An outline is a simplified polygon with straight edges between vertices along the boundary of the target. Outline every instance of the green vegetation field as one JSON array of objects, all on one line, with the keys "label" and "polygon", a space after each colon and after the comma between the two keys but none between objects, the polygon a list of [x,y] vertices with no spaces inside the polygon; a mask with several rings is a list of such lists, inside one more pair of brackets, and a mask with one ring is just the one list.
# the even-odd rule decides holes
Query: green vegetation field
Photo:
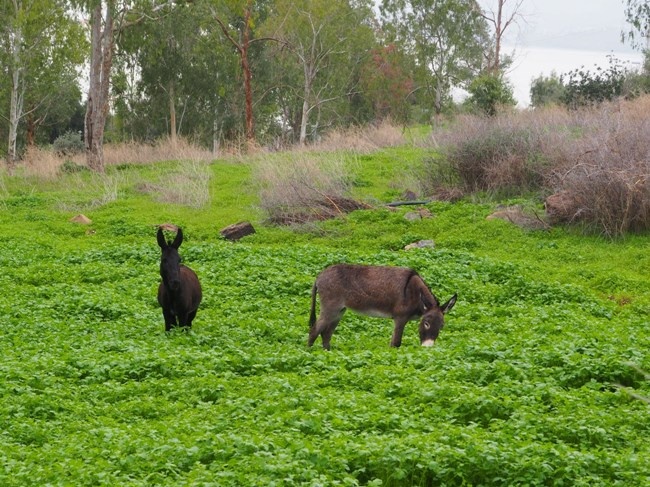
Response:
[{"label": "green vegetation field", "polygon": [[[177,163],[111,167],[105,180],[84,173],[68,174],[53,182],[4,176],[0,190],[0,486],[199,486],[382,485],[386,486],[525,485],[650,485],[650,407],[650,384],[641,370],[650,371],[650,240],[646,234],[612,242],[566,229],[529,232],[499,220],[486,220],[496,203],[430,203],[433,218],[412,222],[403,218],[409,207],[390,211],[381,206],[296,230],[264,226],[249,164],[218,161],[209,166],[211,203],[202,210],[160,201],[141,188],[157,184],[178,169]],[[441,300],[457,292],[459,298],[434,349],[420,348],[415,321],[407,325],[401,349],[389,349],[392,321],[346,314],[332,340],[332,352],[306,348],[310,291],[314,278],[324,266],[340,262],[400,265],[416,268]],[[166,222],[182,225],[186,238],[180,250],[185,263],[196,270],[204,287],[204,300],[190,333],[166,333],[156,300],[159,260],[155,225]],[[403,168],[418,161],[412,149],[395,149],[353,159],[358,194],[381,203],[396,198]],[[241,220],[251,220],[258,232],[235,244],[219,238],[219,229]],[[402,251],[406,244],[422,239],[434,239],[436,248]],[[67,221],[82,212],[94,221],[88,227]],[[96,201],[109,187],[116,189],[113,200]]]}]

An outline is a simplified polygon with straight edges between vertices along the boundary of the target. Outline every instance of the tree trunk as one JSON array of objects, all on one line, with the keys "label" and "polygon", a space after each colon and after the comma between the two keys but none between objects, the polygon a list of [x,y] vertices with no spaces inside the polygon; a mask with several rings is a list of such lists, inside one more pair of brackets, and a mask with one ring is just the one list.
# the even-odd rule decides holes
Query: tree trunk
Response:
[{"label": "tree trunk", "polygon": [[112,65],[113,45],[113,28],[112,3],[110,0],[105,8],[106,16],[104,20],[102,13],[102,1],[98,3],[91,13],[91,52],[89,86],[87,109],[85,119],[85,140],[87,164],[90,169],[97,172],[104,172],[103,136],[109,109],[109,93],[110,73]]},{"label": "tree trunk", "polygon": [[226,25],[213,10],[213,14],[222,31],[225,36],[237,50],[239,55],[244,79],[245,109],[245,135],[248,146],[252,147],[254,140],[254,122],[253,107],[252,84],[252,73],[250,67],[248,56],[249,47],[251,43],[250,34],[250,28],[252,12],[252,0],[248,0],[245,7],[243,25],[241,33],[241,40],[237,41],[230,33]]},{"label": "tree trunk", "polygon": [[174,98],[175,98],[174,82],[171,80],[168,91],[169,99],[170,121],[170,139],[172,147],[176,147],[177,138],[176,115],[175,102]]},{"label": "tree trunk", "polygon": [[251,0],[249,0],[245,11],[244,20],[243,40],[241,46],[241,62],[244,78],[245,102],[245,132],[247,141],[250,145],[254,140],[254,125],[253,108],[252,85],[252,75],[248,58],[248,50],[250,43],[250,19],[252,12]]},{"label": "tree trunk", "polygon": [[304,84],[303,101],[301,118],[300,129],[300,136],[299,141],[300,145],[305,145],[306,141],[308,120],[309,116],[309,100],[311,96],[312,85],[315,75],[313,74],[314,70],[306,58],[307,57],[303,57]]},{"label": "tree trunk", "polygon": [[300,145],[305,145],[306,141],[307,124],[308,122],[309,107],[307,98],[305,98],[303,102],[302,111],[301,121],[300,126],[300,132],[299,141]]},{"label": "tree trunk", "polygon": [[26,143],[29,148],[35,146],[35,134],[37,125],[37,121],[35,120],[32,111],[27,117],[26,138]]},{"label": "tree trunk", "polygon": [[214,120],[213,119],[212,141],[212,155],[217,157],[220,147],[220,138],[221,132],[219,128],[219,122],[217,114],[215,109]]},{"label": "tree trunk", "polygon": [[22,30],[18,27],[14,32],[14,37],[12,41],[12,50],[11,54],[13,67],[12,71],[10,101],[10,107],[9,128],[8,141],[7,164],[10,169],[12,169],[17,159],[17,138],[19,121],[22,115],[23,94],[20,86],[22,82],[21,77],[22,68],[20,64],[21,60]]},{"label": "tree trunk", "polygon": [[493,72],[496,74],[500,69],[500,58],[501,44],[503,33],[502,19],[503,9],[503,5],[505,2],[505,0],[499,0],[498,3],[497,18],[495,24],[495,56],[493,68]]}]

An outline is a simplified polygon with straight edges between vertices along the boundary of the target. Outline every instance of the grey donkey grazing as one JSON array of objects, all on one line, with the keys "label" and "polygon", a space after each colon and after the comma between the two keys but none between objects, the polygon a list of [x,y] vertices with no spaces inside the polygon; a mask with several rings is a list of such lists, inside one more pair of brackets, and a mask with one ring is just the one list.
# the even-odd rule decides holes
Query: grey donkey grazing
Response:
[{"label": "grey donkey grazing", "polygon": [[[433,346],[444,324],[444,314],[451,310],[457,299],[457,293],[441,306],[438,300],[431,292],[418,273],[411,269],[398,267],[338,264],[328,267],[319,274],[312,288],[309,337],[307,344],[311,347],[320,334],[323,348],[329,350],[331,337],[335,329],[347,308],[362,314],[375,317],[394,318],[394,330],[390,345],[394,347],[400,347],[404,329],[407,322],[421,317],[419,328],[421,346]],[[320,313],[317,320],[315,315],[316,293],[320,296]]]}]

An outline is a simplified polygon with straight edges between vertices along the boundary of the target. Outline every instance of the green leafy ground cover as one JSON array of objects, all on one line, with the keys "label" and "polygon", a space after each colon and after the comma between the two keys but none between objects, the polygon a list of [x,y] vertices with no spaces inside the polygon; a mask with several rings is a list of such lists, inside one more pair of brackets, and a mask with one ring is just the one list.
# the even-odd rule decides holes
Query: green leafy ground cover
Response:
[{"label": "green leafy ground cover", "polygon": [[[137,188],[177,169],[175,164],[110,169],[119,186],[117,200],[95,205],[98,184],[90,174],[67,175],[52,183],[5,177],[0,205],[0,314],[0,485],[209,485],[222,486],[321,485],[650,485],[650,406],[630,395],[650,396],[650,385],[632,364],[650,371],[650,255],[647,235],[611,242],[561,229],[528,233],[502,221],[486,220],[494,204],[431,203],[433,218],[409,223],[402,215],[410,209],[361,211],[299,231],[262,226],[249,165],[218,162],[210,166],[212,205],[200,210],[160,202]],[[324,266],[339,262],[405,265],[418,270],[441,300],[458,291],[459,298],[434,349],[419,348],[416,323],[408,324],[401,349],[389,349],[392,322],[346,314],[332,341],[332,352],[306,348],[309,295],[314,278]],[[159,258],[154,225],[169,221],[183,226],[186,239],[180,250],[186,264],[196,269],[204,288],[204,300],[190,333],[165,333],[156,298]],[[394,197],[401,168],[416,161],[409,149],[353,159],[359,192],[384,202]],[[242,219],[251,219],[259,232],[235,244],[218,239],[218,229]],[[437,248],[405,251],[402,246],[423,238],[435,240]],[[78,211],[94,220],[90,228],[67,222]]]}]

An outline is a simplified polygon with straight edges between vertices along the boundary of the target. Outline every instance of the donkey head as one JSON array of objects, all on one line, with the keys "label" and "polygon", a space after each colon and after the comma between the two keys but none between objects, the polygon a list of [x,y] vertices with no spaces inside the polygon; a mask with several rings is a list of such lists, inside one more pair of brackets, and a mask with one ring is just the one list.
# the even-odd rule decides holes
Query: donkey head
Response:
[{"label": "donkey head", "polygon": [[162,253],[160,267],[160,273],[165,286],[174,291],[179,289],[181,284],[180,273],[180,264],[181,260],[178,251],[183,239],[182,228],[178,228],[176,236],[173,242],[168,243],[165,239],[162,229],[159,227],[157,234],[158,245],[162,248]]},{"label": "donkey head", "polygon": [[423,312],[419,327],[421,345],[428,347],[434,345],[440,332],[444,325],[444,314],[451,310],[457,299],[456,293],[444,304],[440,306],[436,297],[432,295],[433,300],[421,294],[421,302]]}]

